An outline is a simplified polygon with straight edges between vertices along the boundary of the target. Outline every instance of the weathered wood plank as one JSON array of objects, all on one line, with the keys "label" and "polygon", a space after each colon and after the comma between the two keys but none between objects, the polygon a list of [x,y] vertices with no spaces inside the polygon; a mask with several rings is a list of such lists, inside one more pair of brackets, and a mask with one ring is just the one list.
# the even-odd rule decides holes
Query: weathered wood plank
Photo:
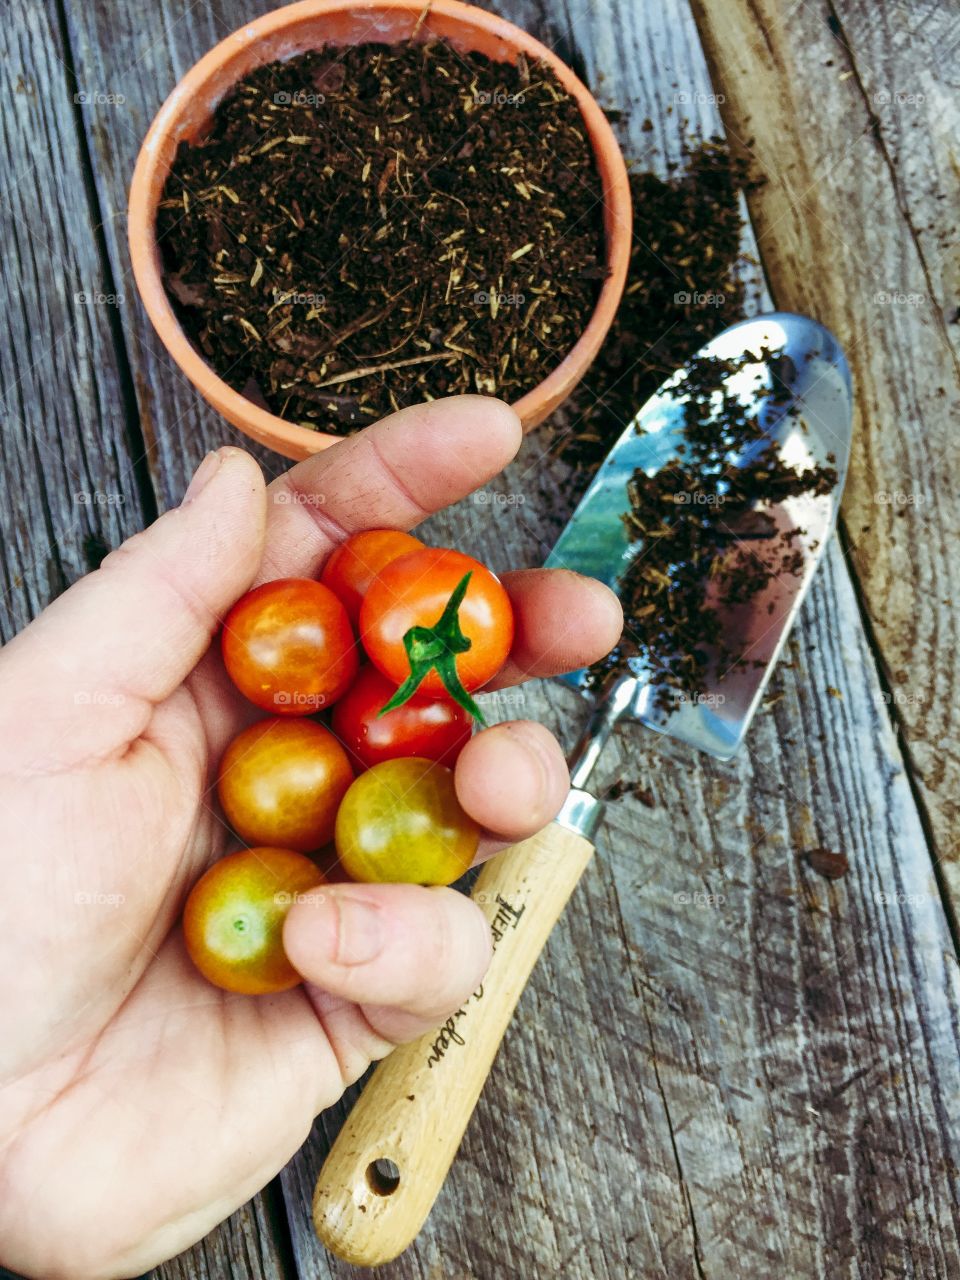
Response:
[{"label": "weathered wood plank", "polygon": [[7,639],[88,567],[95,544],[114,543],[143,524],[144,510],[135,472],[140,450],[129,436],[125,417],[123,375],[110,327],[116,289],[100,260],[79,138],[74,119],[73,88],[60,33],[47,8],[27,0],[9,5],[1,36],[0,79],[5,106],[0,116],[0,295],[4,300],[0,347],[0,538],[4,547],[0,604],[0,639]]},{"label": "weathered wood plank", "polygon": [[[598,859],[559,927],[523,1001],[447,1186],[419,1242],[382,1277],[561,1274],[574,1280],[612,1276],[901,1276],[942,1277],[960,1270],[957,1212],[958,987],[955,958],[933,881],[932,867],[843,562],[834,546],[772,691],[781,698],[758,723],[745,756],[722,766],[636,730],[610,750],[599,783],[640,776],[650,788],[652,807],[627,799],[612,807]],[[689,11],[676,0],[662,6],[543,10],[531,4],[501,7],[584,66],[609,103],[631,108],[629,130],[645,163],[664,163],[679,153],[683,114],[712,132],[717,117]],[[136,146],[153,110],[179,73],[211,42],[261,8],[247,2],[185,12],[163,4],[131,14],[78,6],[70,12],[76,56],[89,84],[129,95],[129,114],[93,117],[88,123],[115,271],[123,279],[122,206]],[[570,506],[559,476],[543,457],[544,437],[532,439],[498,487],[525,500],[511,507],[467,502],[432,524],[431,535],[483,553],[495,567],[539,561]],[[138,316],[125,328],[158,437],[153,462],[163,494],[178,492],[192,449],[223,434],[168,369]],[[354,1271],[318,1250],[308,1219],[313,1177],[343,1113],[341,1106],[322,1116],[307,1147],[283,1174],[296,1256],[304,1277],[344,1276]],[[569,742],[582,709],[572,694],[554,686],[524,690],[499,711],[542,716]],[[814,876],[797,856],[817,844],[846,850],[853,870],[834,886]],[[202,1274],[196,1250],[182,1261],[185,1275]],[[649,115],[656,128],[638,138],[638,123]]]},{"label": "weathered wood plank", "polygon": [[955,219],[960,190],[957,138],[960,133],[960,25],[954,5],[877,5],[846,0],[825,7],[784,5],[775,0],[696,0],[730,132],[744,143],[765,184],[751,196],[751,208],[769,280],[779,306],[808,311],[833,328],[848,349],[858,390],[859,413],[844,512],[847,541],[891,694],[890,707],[915,773],[954,908],[960,906],[960,633],[958,629],[960,504],[954,479],[960,457],[956,426],[960,416],[960,327],[956,322],[960,265]]},{"label": "weathered wood plank", "polygon": [[120,104],[91,101],[83,116],[95,169],[97,190],[105,216],[104,232],[113,274],[130,299],[123,324],[153,481],[163,508],[177,501],[204,453],[229,440],[253,451],[268,475],[275,476],[289,464],[276,454],[254,446],[205,404],[170,359],[155,334],[136,295],[126,240],[126,198],[137,150],[154,115],[176,82],[213,44],[265,9],[263,3],[214,0],[213,4],[152,4],[146,13],[138,5],[68,5],[66,17],[79,85],[89,94],[124,99]]},{"label": "weathered wood plank", "polygon": [[[105,550],[141,528],[156,512],[120,329],[137,304],[131,280],[116,278],[101,251],[97,189],[92,185],[79,115],[125,109],[99,84],[88,87],[72,78],[71,55],[52,6],[19,0],[8,8],[1,36],[0,78],[5,106],[0,115],[0,202],[0,294],[5,304],[0,340],[0,539],[4,548],[0,593],[0,639],[9,639],[54,596],[92,567]],[[285,1273],[276,1239],[286,1235],[265,1198],[257,1197],[190,1253],[160,1270],[164,1277],[232,1276],[279,1280]]]}]

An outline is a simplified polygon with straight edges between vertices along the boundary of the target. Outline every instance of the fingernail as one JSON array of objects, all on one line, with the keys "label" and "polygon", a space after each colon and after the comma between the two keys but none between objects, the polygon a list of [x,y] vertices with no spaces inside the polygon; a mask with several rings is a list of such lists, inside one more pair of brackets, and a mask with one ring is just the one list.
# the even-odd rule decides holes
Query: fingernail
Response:
[{"label": "fingernail", "polygon": [[335,901],[338,912],[338,920],[335,962],[347,966],[369,963],[379,955],[383,946],[383,934],[380,910],[366,900],[343,893],[330,893],[330,897]]},{"label": "fingernail", "polygon": [[184,495],[181,505],[185,505],[194,500],[207,485],[219,468],[222,459],[220,452],[208,452],[199,465],[194,474]]}]

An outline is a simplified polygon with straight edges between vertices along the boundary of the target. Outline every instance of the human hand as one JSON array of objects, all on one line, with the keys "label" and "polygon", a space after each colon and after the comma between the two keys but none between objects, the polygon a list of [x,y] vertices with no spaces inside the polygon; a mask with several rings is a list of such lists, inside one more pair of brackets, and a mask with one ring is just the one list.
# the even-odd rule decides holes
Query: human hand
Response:
[{"label": "human hand", "polygon": [[[476,905],[457,891],[405,885],[334,885],[290,909],[284,943],[306,984],[273,997],[239,997],[208,985],[187,960],[177,920],[190,887],[209,864],[236,844],[212,800],[217,764],[229,739],[260,715],[231,687],[211,638],[230,605],[255,582],[286,576],[314,576],[337,541],[362,527],[408,527],[487,481],[513,457],[521,441],[518,420],[501,402],[465,397],[408,409],[289,470],[268,489],[253,458],[231,447],[205,459],[182,505],[130,540],[60,598],[0,654],[0,766],[2,1031],[0,1037],[0,1255],[7,1266],[43,1279],[133,1276],[188,1246],[262,1187],[304,1142],[314,1118],[376,1059],[443,1020],[478,985],[489,959],[489,931]],[[493,727],[472,738],[456,765],[457,790],[464,807],[489,832],[484,851],[534,833],[557,813],[569,784],[560,748],[543,726],[523,721]],[[620,606],[606,587],[564,572],[526,571],[504,576],[518,618],[515,647],[498,686],[583,665],[609,651],[619,635]]]}]

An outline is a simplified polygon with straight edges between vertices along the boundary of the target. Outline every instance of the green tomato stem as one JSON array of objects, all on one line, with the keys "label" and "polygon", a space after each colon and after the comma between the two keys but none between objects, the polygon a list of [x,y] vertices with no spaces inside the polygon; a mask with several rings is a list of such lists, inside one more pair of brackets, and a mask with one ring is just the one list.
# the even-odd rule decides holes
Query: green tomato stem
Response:
[{"label": "green tomato stem", "polygon": [[404,636],[404,645],[410,666],[410,673],[391,698],[378,713],[378,718],[409,701],[431,669],[436,670],[449,696],[485,727],[486,722],[481,710],[464,686],[457,670],[456,656],[469,650],[473,644],[464,634],[459,621],[459,609],[465,596],[472,574],[471,570],[465,574],[453,591],[440,617],[432,627],[412,626]]}]

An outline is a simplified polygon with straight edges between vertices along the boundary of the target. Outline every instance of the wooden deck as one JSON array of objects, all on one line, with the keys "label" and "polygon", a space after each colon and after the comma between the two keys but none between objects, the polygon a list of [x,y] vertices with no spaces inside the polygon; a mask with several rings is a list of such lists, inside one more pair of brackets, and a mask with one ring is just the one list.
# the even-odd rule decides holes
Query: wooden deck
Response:
[{"label": "wooden deck", "polygon": [[[679,155],[684,117],[703,133],[724,128],[767,182],[751,196],[752,223],[770,297],[780,307],[807,311],[833,328],[849,353],[860,404],[844,518],[744,753],[722,765],[640,730],[622,735],[603,761],[599,785],[639,775],[650,794],[611,805],[597,860],[576,893],[527,990],[445,1189],[415,1248],[375,1274],[383,1280],[498,1280],[520,1276],[591,1280],[960,1277],[960,988],[954,912],[960,901],[960,633],[960,456],[960,275],[955,215],[960,198],[960,14],[950,0],[589,0],[505,0],[492,6],[554,46],[623,117],[619,125],[629,157],[660,170]],[[6,639],[98,556],[178,499],[204,451],[236,436],[193,392],[156,341],[136,297],[125,244],[125,196],[140,139],[169,88],[208,47],[266,7],[262,0],[7,0],[3,31],[0,205],[0,331],[2,628]],[[308,1144],[272,1186],[156,1277],[326,1280],[356,1273],[317,1245],[308,1216],[313,1180],[351,1098],[319,1118]],[[528,497],[522,508],[465,502],[430,523],[429,535],[479,553],[495,567],[540,563],[569,507],[540,435],[532,436],[501,484]],[[583,714],[573,694],[554,684],[526,689],[522,713],[542,717],[569,743]],[[836,883],[816,875],[800,856],[817,845],[845,851],[851,871]],[[110,503],[79,502],[89,491],[115,495]],[[268,475],[286,464],[261,451]]]}]

